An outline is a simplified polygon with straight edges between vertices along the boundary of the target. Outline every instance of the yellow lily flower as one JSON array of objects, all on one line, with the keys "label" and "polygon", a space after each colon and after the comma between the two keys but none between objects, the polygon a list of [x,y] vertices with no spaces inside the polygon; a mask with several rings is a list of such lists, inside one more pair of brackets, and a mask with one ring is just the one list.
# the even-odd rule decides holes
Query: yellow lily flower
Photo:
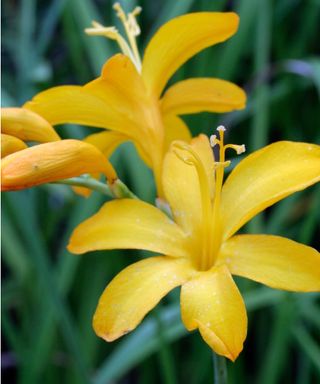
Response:
[{"label": "yellow lily flower", "polygon": [[163,158],[171,142],[176,139],[190,141],[190,133],[183,121],[178,115],[195,113],[203,111],[224,112],[244,108],[246,100],[245,94],[241,88],[227,81],[210,78],[197,78],[181,81],[171,87],[162,95],[164,88],[171,77],[187,60],[203,49],[227,39],[235,33],[238,27],[239,17],[233,13],[223,13],[203,12],[189,14],[175,18],[163,25],[153,37],[146,48],[142,64],[137,48],[136,37],[141,32],[135,18],[141,9],[137,8],[126,16],[119,4],[114,4],[117,14],[124,26],[128,39],[128,43],[114,27],[105,27],[94,21],[93,26],[85,31],[90,35],[101,35],[116,41],[123,52],[112,57],[105,63],[100,77],[83,86],[61,86],[52,88],[39,94],[31,101],[23,106],[38,113],[52,124],[74,123],[109,129],[97,135],[92,139],[99,149],[109,155],[116,146],[125,141],[132,141],[143,159],[154,171],[159,194],[162,195],[161,179]]},{"label": "yellow lily flower", "polygon": [[[77,140],[61,140],[59,136],[51,125],[47,121],[37,114],[24,108],[2,108],[1,113],[2,132],[1,137],[1,185],[1,191],[17,190],[27,188],[41,184],[90,173],[104,173],[110,183],[114,182],[117,177],[113,167],[103,154],[94,145]],[[32,146],[28,148],[24,141],[36,141],[44,144]]]},{"label": "yellow lily flower", "polygon": [[99,212],[78,226],[71,237],[68,249],[72,252],[78,254],[93,250],[123,248],[132,248],[152,251],[165,255],[147,258],[131,265],[118,274],[107,287],[101,296],[93,321],[95,332],[106,341],[112,341],[134,329],[148,312],[173,288],[181,286],[181,310],[183,322],[188,330],[199,329],[202,337],[215,352],[234,361],[242,349],[247,330],[247,317],[244,303],[231,274],[245,277],[278,289],[297,291],[316,291],[320,289],[320,254],[313,248],[282,237],[270,235],[234,235],[237,231],[255,215],[294,192],[316,183],[320,178],[320,146],[311,144],[281,141],[267,146],[251,154],[237,165],[223,184],[224,169],[230,162],[225,161],[225,152],[229,147],[240,153],[244,151],[244,146],[223,145],[224,128],[219,126],[220,138],[211,137],[211,145],[219,144],[219,161],[214,161],[209,141],[203,134],[192,140],[190,145],[174,142],[164,161],[163,182],[164,195],[171,208],[173,220],[157,208],[142,201],[125,199],[106,203]]}]

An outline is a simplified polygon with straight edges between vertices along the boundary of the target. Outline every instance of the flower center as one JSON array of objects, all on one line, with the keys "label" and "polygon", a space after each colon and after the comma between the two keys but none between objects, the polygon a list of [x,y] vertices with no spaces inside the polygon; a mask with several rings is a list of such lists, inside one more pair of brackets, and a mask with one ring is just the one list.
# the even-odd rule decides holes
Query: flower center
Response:
[{"label": "flower center", "polygon": [[209,269],[215,264],[221,244],[222,234],[220,211],[221,192],[222,188],[225,168],[230,165],[231,161],[225,161],[225,153],[227,149],[234,149],[238,155],[245,151],[245,146],[232,144],[224,145],[224,135],[225,129],[222,125],[216,129],[219,133],[219,140],[215,134],[210,137],[210,143],[212,147],[219,144],[219,161],[214,161],[214,172],[215,180],[213,197],[211,197],[209,181],[205,166],[197,153],[190,145],[178,142],[174,142],[173,149],[178,157],[187,164],[194,166],[198,176],[202,211],[202,223],[201,227],[202,245],[202,250],[194,256],[193,263],[198,270],[204,271]]},{"label": "flower center", "polygon": [[99,23],[95,21],[92,22],[92,28],[86,28],[85,31],[88,35],[93,36],[103,36],[117,42],[122,52],[131,59],[134,64],[139,72],[141,72],[141,60],[137,46],[136,38],[141,32],[139,25],[137,22],[136,18],[140,13],[142,9],[141,7],[136,7],[130,12],[126,14],[119,3],[115,3],[113,7],[116,12],[117,17],[121,20],[127,37],[127,40],[120,34],[116,27],[112,26],[110,27],[106,27]]}]

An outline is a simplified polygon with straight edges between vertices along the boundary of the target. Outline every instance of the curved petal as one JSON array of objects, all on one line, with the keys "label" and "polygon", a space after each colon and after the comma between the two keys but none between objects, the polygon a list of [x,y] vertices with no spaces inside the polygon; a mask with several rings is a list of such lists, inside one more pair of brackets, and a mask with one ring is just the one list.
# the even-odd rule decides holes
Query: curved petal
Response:
[{"label": "curved petal", "polygon": [[126,135],[115,131],[104,131],[98,133],[92,134],[86,137],[83,141],[92,145],[93,145],[108,158],[109,158],[117,147],[121,144],[131,139]]},{"label": "curved petal", "polygon": [[234,13],[228,13],[200,12],[185,15],[175,18],[165,24],[158,30],[149,43],[146,49],[143,61],[142,70],[142,75],[150,92],[159,97],[166,83],[176,70],[190,58],[200,51],[210,46],[223,41],[227,39],[235,33],[238,27],[239,17]]},{"label": "curved petal", "polygon": [[83,86],[61,86],[52,88],[38,94],[31,101],[26,103],[24,107],[38,113],[45,118],[52,124],[74,123],[115,130],[135,138],[143,136],[143,112],[138,108],[141,97],[141,91],[137,84],[139,81],[139,76],[129,58],[123,55],[116,55],[107,61],[103,69],[101,77]]},{"label": "curved petal", "polygon": [[172,114],[165,114],[163,117],[164,124],[165,128],[165,151],[167,152],[168,151],[171,144],[174,140],[181,140],[186,142],[189,143],[191,139],[191,134],[188,127],[187,126],[183,121],[181,118]]},{"label": "curved petal", "polygon": [[118,274],[107,287],[100,298],[93,320],[93,326],[97,335],[108,341],[112,341],[133,330],[142,320],[147,313],[171,290],[186,281],[190,273],[190,268],[186,260],[166,257],[153,257],[138,262],[131,265]]},{"label": "curved petal", "polygon": [[[108,158],[109,158],[117,147],[121,144],[132,139],[128,136],[119,132],[113,131],[106,131],[90,135],[85,138],[84,141],[89,143],[95,146]],[[152,163],[148,152],[147,154],[144,149],[135,141],[135,145],[140,156],[147,165],[151,167]]]},{"label": "curved petal", "polygon": [[198,328],[203,338],[217,354],[225,356],[234,361],[242,350],[247,331],[247,319],[245,306],[242,298],[228,270],[225,266],[219,266],[210,271],[201,273],[183,285],[181,291],[181,307],[182,319],[187,329],[192,330]]},{"label": "curved petal", "polygon": [[[198,253],[201,246],[199,242],[201,240],[201,233],[203,225],[203,217],[202,206],[201,187],[199,177],[195,167],[184,162],[172,150],[166,154],[163,169],[163,184],[164,194],[171,207],[175,220],[184,230],[188,234],[192,234],[192,238],[194,242],[194,251]],[[209,185],[213,188],[214,166],[213,153],[209,143],[208,138],[204,135],[200,135],[191,141],[190,146],[200,159],[203,168],[209,181]]]},{"label": "curved petal", "polygon": [[267,146],[253,153],[240,162],[231,173],[224,185],[222,190],[221,215],[225,239],[229,237],[254,216],[276,202],[295,192],[303,189],[315,183],[320,180],[320,146],[306,143],[299,143],[282,141]]},{"label": "curved petal", "polygon": [[79,254],[94,250],[111,249],[143,249],[173,256],[177,256],[188,257],[188,248],[187,240],[180,228],[166,216],[163,212],[149,204],[139,200],[125,199],[121,199],[106,203],[96,214],[79,225],[72,234],[68,248],[73,253]]},{"label": "curved petal", "polygon": [[194,79],[189,79],[176,83],[167,90],[163,97],[161,106],[164,113],[180,114],[190,114],[207,111],[210,112],[228,112],[237,109],[241,109],[245,107],[246,99],[246,94],[240,87],[230,82],[223,80],[211,78],[196,78]]},{"label": "curved petal", "polygon": [[116,174],[112,166],[106,158],[92,145],[76,140],[61,140],[63,141],[42,144],[25,149],[7,156],[1,163],[2,190],[15,190],[22,189],[41,184],[81,175],[82,174],[100,172],[104,173],[111,184],[116,178]]},{"label": "curved petal", "polygon": [[5,157],[10,154],[21,150],[27,148],[27,145],[21,140],[13,136],[1,133],[1,158]]},{"label": "curved petal", "polygon": [[51,125],[42,117],[35,113],[24,108],[1,108],[1,123],[2,133],[14,136],[24,141],[48,142],[61,140],[59,136]]},{"label": "curved petal", "polygon": [[320,291],[320,254],[314,249],[310,247],[282,237],[267,235],[239,235],[231,238],[224,243],[220,252],[219,259],[222,263],[226,263],[232,274],[242,276],[262,283],[274,288],[279,289],[297,291]]}]

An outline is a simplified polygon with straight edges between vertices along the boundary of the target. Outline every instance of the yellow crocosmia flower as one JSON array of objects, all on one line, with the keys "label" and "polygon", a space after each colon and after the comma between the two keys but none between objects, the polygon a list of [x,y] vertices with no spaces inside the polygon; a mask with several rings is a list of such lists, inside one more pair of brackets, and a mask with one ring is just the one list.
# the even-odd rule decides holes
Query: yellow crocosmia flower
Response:
[{"label": "yellow crocosmia flower", "polygon": [[41,184],[46,183],[90,173],[103,173],[111,184],[116,180],[117,176],[111,164],[101,152],[93,145],[77,140],[62,140],[54,142],[42,144],[18,151],[7,156],[1,161],[1,190],[3,191],[24,189]]},{"label": "yellow crocosmia flower", "polygon": [[23,141],[33,141],[42,143],[61,140],[59,136],[51,125],[42,117],[36,113],[24,108],[1,108],[1,127],[2,133],[19,139]]},{"label": "yellow crocosmia flower", "polygon": [[97,214],[75,228],[68,247],[71,252],[78,254],[93,250],[123,248],[133,248],[153,251],[163,255],[148,258],[130,265],[114,278],[102,294],[93,321],[94,329],[98,335],[108,341],[116,339],[134,329],[148,312],[173,288],[181,286],[181,310],[183,322],[188,330],[198,329],[204,339],[215,352],[234,361],[242,349],[247,330],[247,318],[244,302],[232,278],[232,274],[246,277],[278,289],[297,291],[320,291],[320,254],[313,248],[282,237],[270,235],[234,235],[237,230],[264,209],[294,192],[305,188],[320,180],[320,146],[311,144],[281,141],[267,146],[248,156],[237,165],[223,184],[224,168],[230,164],[225,158],[225,151],[232,148],[239,154],[245,150],[244,145],[223,145],[224,128],[219,126],[220,138],[211,136],[211,146],[219,145],[219,160],[214,160],[208,138],[202,135],[192,140],[190,145],[177,141],[173,143],[164,160],[163,181],[164,196],[171,210],[172,219],[159,209],[144,202],[126,199],[106,203]]},{"label": "yellow crocosmia flower", "polygon": [[154,170],[159,195],[164,195],[161,180],[163,158],[172,140],[190,140],[190,134],[187,127],[178,115],[195,113],[203,111],[224,112],[244,108],[246,100],[245,92],[237,86],[227,81],[208,78],[197,78],[178,82],[163,93],[164,88],[171,77],[186,61],[200,51],[210,46],[224,41],[234,34],[238,28],[239,18],[235,13],[219,13],[207,12],[193,13],[178,17],[166,23],[158,30],[149,43],[141,61],[137,47],[136,38],[141,32],[135,18],[142,9],[136,8],[126,15],[118,3],[114,5],[115,9],[124,26],[127,39],[122,36],[115,27],[105,27],[95,21],[86,31],[89,35],[106,37],[116,41],[123,53],[113,56],[105,63],[100,77],[83,86],[61,86],[52,88],[39,94],[31,101],[25,104],[25,108],[37,112],[54,125],[68,122],[109,129],[101,134],[98,141],[96,136],[93,140],[109,154],[121,143],[128,140],[133,142],[142,158]]}]

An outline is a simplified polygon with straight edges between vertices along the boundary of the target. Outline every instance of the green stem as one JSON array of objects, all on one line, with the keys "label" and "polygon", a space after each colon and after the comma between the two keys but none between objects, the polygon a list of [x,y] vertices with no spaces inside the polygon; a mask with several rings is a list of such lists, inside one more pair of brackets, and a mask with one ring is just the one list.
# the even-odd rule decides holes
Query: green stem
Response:
[{"label": "green stem", "polygon": [[217,355],[217,354],[213,352],[214,373],[214,384],[227,384],[227,371],[226,360],[223,356]]},{"label": "green stem", "polygon": [[103,194],[109,197],[114,198],[126,198],[137,199],[137,198],[122,181],[118,179],[111,185],[106,184],[99,181],[90,177],[75,177],[68,179],[60,180],[53,183],[58,184],[62,184],[80,187],[84,187]]}]

